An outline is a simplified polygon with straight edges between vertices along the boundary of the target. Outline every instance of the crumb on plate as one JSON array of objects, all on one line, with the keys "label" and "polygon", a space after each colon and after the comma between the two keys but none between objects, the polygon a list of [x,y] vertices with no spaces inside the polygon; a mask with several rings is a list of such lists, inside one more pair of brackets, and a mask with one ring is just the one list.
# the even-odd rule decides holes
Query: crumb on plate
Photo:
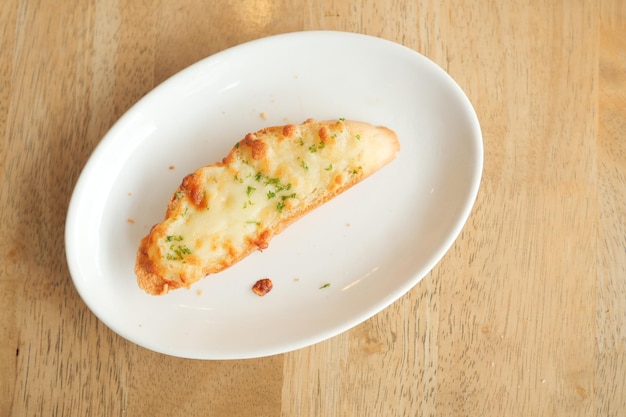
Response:
[{"label": "crumb on plate", "polygon": [[252,289],[257,295],[262,296],[266,295],[268,293],[272,290],[273,286],[273,285],[272,281],[268,278],[264,278],[257,281],[252,288]]}]

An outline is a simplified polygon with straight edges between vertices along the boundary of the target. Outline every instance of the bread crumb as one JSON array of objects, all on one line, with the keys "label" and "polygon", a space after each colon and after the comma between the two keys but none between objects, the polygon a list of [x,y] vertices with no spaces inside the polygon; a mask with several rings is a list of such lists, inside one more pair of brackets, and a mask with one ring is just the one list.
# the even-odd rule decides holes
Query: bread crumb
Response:
[{"label": "bread crumb", "polygon": [[174,170],[175,168],[175,166],[174,165],[170,165],[168,168],[170,169],[168,170]]},{"label": "bread crumb", "polygon": [[131,218],[128,218],[127,221],[128,223],[133,224],[135,223],[135,220]]},{"label": "bread crumb", "polygon": [[267,116],[265,112],[261,112],[259,115],[263,120],[267,120]]},{"label": "bread crumb", "polygon": [[130,192],[128,192],[128,196],[132,196],[132,193]]},{"label": "bread crumb", "polygon": [[292,280],[297,283],[298,282],[300,282],[300,278],[297,277]]},{"label": "bread crumb", "polygon": [[271,291],[273,287],[273,285],[272,281],[268,278],[264,278],[257,281],[252,288],[253,292],[260,296],[264,296],[265,295]]},{"label": "bread crumb", "polygon": [[346,223],[346,227],[350,227],[352,225],[350,223]]},{"label": "bread crumb", "polygon": [[203,294],[203,290],[199,289],[198,291],[197,289],[197,294],[198,296],[202,296]]}]

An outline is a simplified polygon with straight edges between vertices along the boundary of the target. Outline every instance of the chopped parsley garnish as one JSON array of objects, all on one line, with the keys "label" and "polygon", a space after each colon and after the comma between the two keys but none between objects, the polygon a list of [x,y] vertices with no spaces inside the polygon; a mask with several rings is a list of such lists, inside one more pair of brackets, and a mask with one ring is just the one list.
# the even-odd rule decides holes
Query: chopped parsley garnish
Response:
[{"label": "chopped parsley garnish", "polygon": [[260,222],[258,221],[253,220],[250,220],[246,221],[246,224],[254,224],[258,226],[259,224],[260,226]]},{"label": "chopped parsley garnish", "polygon": [[360,166],[358,167],[353,169],[351,173],[352,175],[356,175],[360,173],[358,172],[362,170],[362,166]]},{"label": "chopped parsley garnish", "polygon": [[324,289],[330,287],[331,285],[330,283],[326,283],[320,287],[318,288],[320,289]]},{"label": "chopped parsley garnish", "polygon": [[303,160],[302,160],[300,165],[302,165],[300,166],[306,170],[310,169],[309,168],[307,163]]},{"label": "chopped parsley garnish", "polygon": [[279,178],[267,178],[265,182],[265,185],[271,185],[275,186],[280,185],[280,181]]},{"label": "chopped parsley garnish", "polygon": [[168,260],[172,260],[179,261],[184,259],[185,255],[187,255],[191,254],[191,250],[185,245],[176,245],[172,244],[169,248],[170,252],[166,254],[166,259]]},{"label": "chopped parsley garnish", "polygon": [[333,166],[331,162],[328,167],[324,168],[326,171],[329,171],[333,169]]},{"label": "chopped parsley garnish", "polygon": [[[314,144],[308,147],[309,152],[311,153],[315,153],[319,150],[323,149],[325,147],[325,143],[323,142],[318,143],[320,144]],[[336,134],[335,134],[331,137],[335,138],[336,136]]]},{"label": "chopped parsley garnish", "polygon": [[281,196],[281,200],[284,201],[290,198],[294,198],[296,197],[296,193],[294,193],[287,195],[283,195]]},{"label": "chopped parsley garnish", "polygon": [[[262,182],[267,187],[272,187],[266,191],[266,195],[268,200],[274,198],[280,193],[284,191],[289,191],[292,187],[292,183],[283,184],[279,177],[269,177],[259,172],[254,177],[257,182]],[[257,189],[249,186],[247,190],[248,197]]]},{"label": "chopped parsley garnish", "polygon": [[339,121],[343,121],[341,122],[345,121],[345,118],[344,117],[340,117],[339,120]]},{"label": "chopped parsley garnish", "polygon": [[183,236],[181,235],[170,235],[166,236],[166,242],[177,241],[181,241],[183,240]]},{"label": "chopped parsley garnish", "polygon": [[361,138],[360,134],[356,134],[355,137],[357,140],[360,140]]},{"label": "chopped parsley garnish", "polygon": [[279,178],[267,178],[265,185],[270,185],[274,187],[276,193],[286,190],[290,190],[292,186],[291,183],[289,183],[285,185],[281,183]]},{"label": "chopped parsley garnish", "polygon": [[249,186],[248,185],[246,192],[247,196],[250,197],[253,192],[256,191],[256,188]]},{"label": "chopped parsley garnish", "polygon": [[276,205],[276,208],[279,213],[283,213],[282,212],[285,206],[284,200],[281,200],[283,201],[279,201]]},{"label": "chopped parsley garnish", "polygon": [[181,198],[183,196],[183,192],[178,191],[178,192],[175,193],[175,198]]}]

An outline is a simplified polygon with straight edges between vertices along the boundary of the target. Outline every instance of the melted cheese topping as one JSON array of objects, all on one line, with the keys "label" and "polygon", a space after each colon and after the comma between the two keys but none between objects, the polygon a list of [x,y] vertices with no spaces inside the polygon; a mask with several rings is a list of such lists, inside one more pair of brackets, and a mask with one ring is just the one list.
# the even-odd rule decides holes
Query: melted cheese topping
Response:
[{"label": "melted cheese topping", "polygon": [[203,168],[186,177],[170,202],[166,220],[155,227],[151,233],[156,240],[151,257],[157,257],[168,272],[165,279],[187,285],[207,274],[221,270],[245,256],[253,250],[266,248],[272,236],[301,215],[356,183],[392,159],[398,146],[390,146],[389,130],[360,123],[339,121],[333,122],[308,122],[301,125],[270,128],[248,135],[235,146],[223,162]]}]

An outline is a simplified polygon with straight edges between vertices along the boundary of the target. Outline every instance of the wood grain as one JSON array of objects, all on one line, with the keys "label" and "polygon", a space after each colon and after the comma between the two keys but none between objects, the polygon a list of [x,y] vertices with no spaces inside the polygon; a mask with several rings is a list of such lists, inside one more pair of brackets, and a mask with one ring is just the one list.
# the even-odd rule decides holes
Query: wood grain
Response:
[{"label": "wood grain", "polygon": [[[0,416],[116,415],[121,416],[388,416],[626,416],[626,3],[619,1],[538,2],[366,0],[302,2],[285,0],[150,1],[140,0],[5,0],[0,5],[0,234]],[[104,134],[127,109],[160,82],[199,59],[232,46],[267,35],[310,29],[342,30],[368,34],[399,42],[428,56],[458,80],[477,110],[484,135],[485,159],[482,187],[468,223],[444,259],[413,289],[381,313],[349,331],[308,348],[266,358],[237,361],[193,361],[156,354],[122,339],[95,318],[74,290],[65,260],[63,237],[67,205],[81,169]]]},{"label": "wood grain", "polygon": [[598,352],[596,378],[597,396],[608,399],[598,404],[597,415],[620,416],[626,409],[626,382],[620,377],[626,374],[626,273],[626,118],[624,111],[626,107],[626,6],[620,12],[613,10],[605,18],[601,27],[600,40],[602,47],[599,58],[599,74],[600,80],[599,95],[598,170],[598,184],[597,193],[600,219],[597,251],[598,255],[598,273],[597,346]]}]

